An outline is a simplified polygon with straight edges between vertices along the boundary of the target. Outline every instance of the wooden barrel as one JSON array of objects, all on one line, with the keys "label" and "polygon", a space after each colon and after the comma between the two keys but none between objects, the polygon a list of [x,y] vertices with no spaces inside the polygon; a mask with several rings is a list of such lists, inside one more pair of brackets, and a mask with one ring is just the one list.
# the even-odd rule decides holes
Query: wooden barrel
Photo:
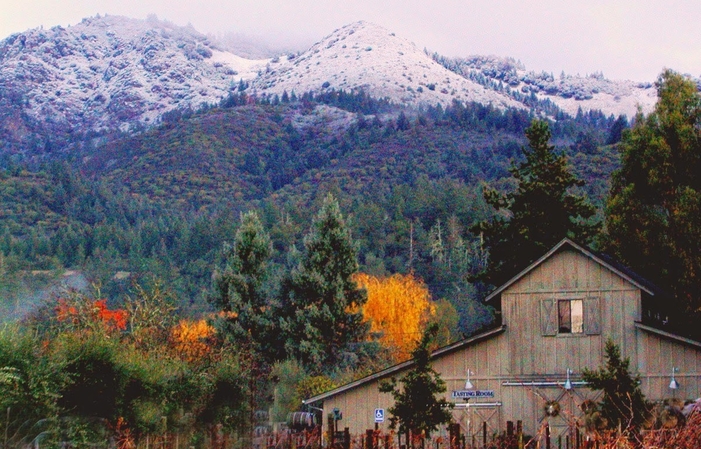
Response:
[{"label": "wooden barrel", "polygon": [[288,414],[287,420],[289,427],[294,430],[300,430],[311,429],[316,426],[316,418],[315,414],[307,412],[295,412]]}]

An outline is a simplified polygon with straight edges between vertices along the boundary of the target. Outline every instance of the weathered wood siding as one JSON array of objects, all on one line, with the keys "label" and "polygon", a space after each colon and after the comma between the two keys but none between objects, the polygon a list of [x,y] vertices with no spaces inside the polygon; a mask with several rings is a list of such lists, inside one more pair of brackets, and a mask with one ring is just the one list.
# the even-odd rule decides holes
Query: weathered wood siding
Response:
[{"label": "weathered wood siding", "polygon": [[[641,376],[641,385],[643,392],[649,400],[659,400],[672,397],[684,399],[695,399],[701,397],[701,385],[699,381],[701,377],[701,348],[660,336],[638,329],[637,349],[638,357],[637,371]],[[669,388],[672,372],[671,370],[676,367],[679,371],[674,375],[680,386],[678,390],[674,391]]]},{"label": "weathered wood siding", "polygon": [[[375,423],[374,418],[374,409],[381,408],[387,410],[393,403],[392,395],[379,392],[379,388],[380,380],[375,380],[339,395],[335,396],[324,401],[324,414],[325,418],[335,407],[343,412],[343,419],[337,423],[339,430],[348,427],[352,435],[357,435],[365,432],[365,430],[374,428]],[[386,419],[384,423],[380,425],[380,430],[389,431],[389,413],[386,413]],[[326,430],[326,422],[324,422],[324,430]]]},{"label": "weathered wood siding", "polygon": [[[509,372],[515,377],[537,375],[564,375],[568,367],[578,374],[584,367],[593,368],[602,364],[605,342],[609,337],[620,347],[624,356],[630,357],[634,366],[637,362],[637,353],[635,321],[640,319],[640,290],[633,285],[593,260],[576,251],[566,250],[553,255],[503,292],[501,296],[503,320],[507,327],[506,333],[510,348],[502,355],[508,362]],[[592,305],[585,308],[585,325],[588,320],[598,321],[597,334],[564,334],[544,335],[543,322],[547,317],[543,316],[543,301],[553,301],[556,308],[558,299],[581,299]]]}]

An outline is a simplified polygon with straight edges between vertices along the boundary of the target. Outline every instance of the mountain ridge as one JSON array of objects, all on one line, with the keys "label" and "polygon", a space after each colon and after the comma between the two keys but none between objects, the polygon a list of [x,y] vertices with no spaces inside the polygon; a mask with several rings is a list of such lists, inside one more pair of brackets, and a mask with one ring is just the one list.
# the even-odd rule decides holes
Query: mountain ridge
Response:
[{"label": "mountain ridge", "polygon": [[553,115],[553,105],[573,115],[579,110],[600,109],[607,114],[632,116],[638,105],[647,113],[656,100],[654,85],[605,80],[603,76],[555,78],[545,73],[529,72],[508,58],[476,57],[453,59],[431,54],[380,26],[362,21],[339,28],[304,52],[257,60],[240,57],[190,26],[182,27],[151,17],[145,20],[99,15],[67,27],[39,28],[12,35],[0,42],[0,151],[25,152],[29,149],[41,153],[67,147],[77,137],[117,130],[132,132],[159,122],[164,113],[177,109],[194,109],[218,103],[232,93],[243,92],[250,96],[273,98],[284,94],[323,93],[333,90],[361,91],[377,98],[385,98],[401,107],[448,106],[454,101],[479,103],[501,109],[510,108],[534,110],[541,115]]}]

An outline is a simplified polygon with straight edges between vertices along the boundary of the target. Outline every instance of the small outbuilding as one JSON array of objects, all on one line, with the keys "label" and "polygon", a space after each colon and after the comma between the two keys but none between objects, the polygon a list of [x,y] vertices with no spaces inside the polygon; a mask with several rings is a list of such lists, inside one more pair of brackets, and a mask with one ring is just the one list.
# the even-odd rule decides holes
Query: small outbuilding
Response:
[{"label": "small outbuilding", "polygon": [[[620,349],[623,357],[630,358],[630,371],[640,375],[642,391],[650,401],[660,401],[671,398],[694,399],[701,395],[701,343],[666,330],[659,312],[663,296],[653,285],[607,258],[565,238],[539,259],[487,297],[499,312],[498,325],[477,335],[436,350],[432,355],[432,365],[447,385],[446,399],[455,403],[453,418],[468,439],[486,432],[491,436],[505,430],[507,421],[522,421],[524,434],[536,435],[548,423],[552,437],[571,435],[585,401],[598,399],[599,392],[590,391],[581,379],[583,368],[596,369],[605,363],[605,343],[610,338]],[[379,384],[384,378],[399,377],[413,365],[408,361],[305,400],[306,404],[322,408],[326,417],[335,409],[342,413],[342,427],[348,427],[351,434],[360,435],[377,424],[380,430],[390,430],[386,410],[393,404],[391,395],[379,392]]]}]

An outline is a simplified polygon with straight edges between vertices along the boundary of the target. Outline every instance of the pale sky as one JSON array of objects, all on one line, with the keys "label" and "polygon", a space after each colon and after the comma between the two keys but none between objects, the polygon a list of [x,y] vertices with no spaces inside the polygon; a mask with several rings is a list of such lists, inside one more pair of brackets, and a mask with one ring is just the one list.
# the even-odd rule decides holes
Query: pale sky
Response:
[{"label": "pale sky", "polygon": [[179,25],[191,24],[202,33],[238,33],[261,38],[278,45],[308,46],[341,26],[360,20],[376,23],[424,48],[449,56],[489,55],[508,56],[523,62],[528,70],[584,75],[601,71],[607,78],[654,81],[664,67],[701,77],[701,0],[430,0],[82,0],[0,0],[0,39],[31,28],[76,24],[84,17],[109,14],[145,19],[150,13]]}]

